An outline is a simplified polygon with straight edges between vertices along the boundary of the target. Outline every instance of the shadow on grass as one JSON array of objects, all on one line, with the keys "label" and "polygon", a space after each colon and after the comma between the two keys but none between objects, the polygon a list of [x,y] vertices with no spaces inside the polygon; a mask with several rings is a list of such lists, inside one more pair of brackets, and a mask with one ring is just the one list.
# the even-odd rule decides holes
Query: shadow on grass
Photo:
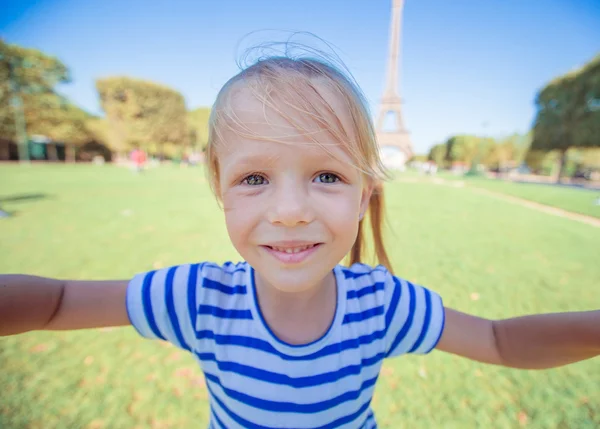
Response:
[{"label": "shadow on grass", "polygon": [[16,203],[33,201],[46,199],[50,196],[47,194],[39,193],[37,194],[20,194],[8,196],[0,196],[0,218],[4,218],[11,217],[19,213],[16,211],[9,211],[5,209],[2,205],[6,203],[12,204]]},{"label": "shadow on grass", "polygon": [[39,193],[40,194],[24,194],[1,197],[0,195],[0,204],[7,203],[11,203],[36,200],[45,199],[49,197],[47,194],[43,194]]}]

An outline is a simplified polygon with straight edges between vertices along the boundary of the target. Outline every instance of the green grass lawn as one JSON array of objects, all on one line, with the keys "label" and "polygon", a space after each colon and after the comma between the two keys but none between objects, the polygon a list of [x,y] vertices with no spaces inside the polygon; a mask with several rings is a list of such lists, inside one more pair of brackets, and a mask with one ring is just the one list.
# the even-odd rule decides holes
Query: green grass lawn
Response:
[{"label": "green grass lawn", "polygon": [[[163,168],[138,175],[116,167],[46,165],[25,167],[1,165],[0,170],[0,200],[3,208],[14,213],[13,217],[0,220],[0,272],[86,279],[128,278],[143,270],[200,260],[226,261],[239,259],[227,237],[220,210],[211,196],[200,169]],[[395,182],[387,185],[390,252],[397,274],[439,291],[448,306],[480,316],[496,318],[532,313],[600,308],[600,229],[478,194],[469,186],[460,188],[424,182],[412,183]],[[190,356],[166,344],[142,339],[130,328],[54,333],[37,332],[0,339],[0,428],[165,428],[206,427],[209,414],[207,396],[201,373]],[[373,405],[381,428],[600,428],[600,359],[596,359],[553,370],[528,372],[483,365],[438,352],[422,357],[402,357],[387,361],[382,372]],[[577,190],[562,190],[552,197],[568,206]]]},{"label": "green grass lawn", "polygon": [[472,186],[484,188],[489,190],[506,194],[585,215],[600,218],[600,205],[596,204],[600,197],[600,191],[594,190],[544,184],[526,183],[522,183],[491,179],[481,178],[467,178],[466,183]]}]

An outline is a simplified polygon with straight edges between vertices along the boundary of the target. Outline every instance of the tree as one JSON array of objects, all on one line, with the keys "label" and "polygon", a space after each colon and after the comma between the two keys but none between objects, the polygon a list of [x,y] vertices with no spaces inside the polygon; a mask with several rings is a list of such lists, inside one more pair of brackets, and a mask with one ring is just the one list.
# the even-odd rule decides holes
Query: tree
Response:
[{"label": "tree", "polygon": [[430,150],[428,157],[428,159],[436,163],[437,166],[444,167],[447,154],[447,147],[445,143],[441,143],[433,146]]},{"label": "tree", "polygon": [[530,150],[546,152],[557,150],[560,155],[559,169],[557,181],[560,181],[567,162],[567,151],[571,148],[581,148],[600,147],[600,92],[600,54],[587,64],[580,68],[555,79],[540,91],[536,98],[537,113],[533,130],[533,139]]},{"label": "tree", "polygon": [[109,124],[111,147],[121,154],[137,145],[147,149],[152,144],[158,144],[162,153],[164,144],[169,143],[183,147],[189,139],[187,124],[187,114],[183,97],[179,92],[158,84],[128,77],[114,77],[97,80],[96,87],[100,96],[101,104]]},{"label": "tree", "polygon": [[210,108],[202,107],[188,112],[188,126],[190,130],[190,143],[194,146],[196,150],[202,150],[208,142],[208,124],[211,110]]},{"label": "tree", "polygon": [[[66,156],[67,161],[75,162],[76,156],[76,148],[93,139],[92,135],[86,125],[87,121],[93,117],[83,110],[68,101],[54,95],[42,94],[43,95],[28,96],[24,97],[24,112],[30,135],[42,135],[49,138],[53,142],[59,142],[64,143],[67,149]],[[55,145],[49,144],[50,158],[56,160]]]},{"label": "tree", "polygon": [[530,133],[522,135],[516,133],[505,137],[494,139],[485,139],[490,143],[487,147],[482,163],[489,168],[496,168],[501,169],[507,167],[513,167],[521,165],[525,160],[525,155],[528,151],[531,140]]},{"label": "tree", "polygon": [[490,147],[494,142],[490,139],[485,139],[472,135],[458,135],[450,137],[446,142],[447,148],[447,161],[451,164],[455,162],[465,163],[465,164],[470,165],[474,163],[480,163],[490,149]]},{"label": "tree", "polygon": [[482,164],[489,168],[497,167],[514,166],[519,165],[524,162],[526,154],[529,148],[531,137],[530,133],[523,135],[516,133],[507,137],[499,139],[466,134],[462,134],[449,137],[445,143],[435,145],[431,149],[428,155],[428,160],[434,160],[439,166],[450,166],[454,163],[460,163],[466,165]]},{"label": "tree", "polygon": [[67,139],[78,134],[73,130],[80,129],[79,125],[67,123],[72,119],[76,122],[84,113],[64,100],[55,90],[57,83],[66,83],[70,81],[69,71],[65,65],[55,57],[49,56],[37,50],[6,43],[0,39],[0,137],[13,141],[17,141],[21,160],[28,160],[29,156],[27,148],[28,141],[27,134],[42,133],[59,136],[63,139]]},{"label": "tree", "polygon": [[413,162],[424,162],[428,161],[428,155],[416,154],[415,154],[411,157],[410,161]]}]

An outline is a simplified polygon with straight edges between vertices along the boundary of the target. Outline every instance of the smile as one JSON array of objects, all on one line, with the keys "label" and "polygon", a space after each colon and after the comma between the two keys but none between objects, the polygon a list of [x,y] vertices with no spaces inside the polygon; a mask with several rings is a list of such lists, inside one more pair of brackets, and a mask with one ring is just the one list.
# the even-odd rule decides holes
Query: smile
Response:
[{"label": "smile", "polygon": [[270,254],[281,262],[289,264],[292,263],[301,263],[317,250],[323,243],[314,243],[312,244],[307,244],[291,246],[272,246],[268,245],[260,246],[263,248]]},{"label": "smile", "polygon": [[310,244],[312,245],[308,245],[299,247],[294,247],[292,248],[288,247],[284,247],[268,246],[275,250],[279,252],[284,252],[289,254],[294,253],[298,253],[302,251],[304,251],[315,246],[317,244]]}]

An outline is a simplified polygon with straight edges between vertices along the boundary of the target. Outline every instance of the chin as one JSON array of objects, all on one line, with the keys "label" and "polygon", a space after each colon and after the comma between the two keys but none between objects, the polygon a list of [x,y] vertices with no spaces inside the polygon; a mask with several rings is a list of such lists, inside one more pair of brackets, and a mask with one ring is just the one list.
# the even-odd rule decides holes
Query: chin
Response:
[{"label": "chin", "polygon": [[257,275],[260,275],[261,280],[265,282],[270,286],[281,292],[290,293],[298,293],[306,291],[318,286],[333,268],[333,265],[330,269],[311,267],[275,267],[268,265],[261,264],[253,265]]},{"label": "chin", "polygon": [[272,287],[282,292],[295,293],[303,292],[309,290],[322,281],[324,275],[319,275],[313,272],[301,272],[305,270],[294,270],[276,269],[274,270],[269,270],[268,274],[265,276],[261,274],[262,279],[267,282]]}]

